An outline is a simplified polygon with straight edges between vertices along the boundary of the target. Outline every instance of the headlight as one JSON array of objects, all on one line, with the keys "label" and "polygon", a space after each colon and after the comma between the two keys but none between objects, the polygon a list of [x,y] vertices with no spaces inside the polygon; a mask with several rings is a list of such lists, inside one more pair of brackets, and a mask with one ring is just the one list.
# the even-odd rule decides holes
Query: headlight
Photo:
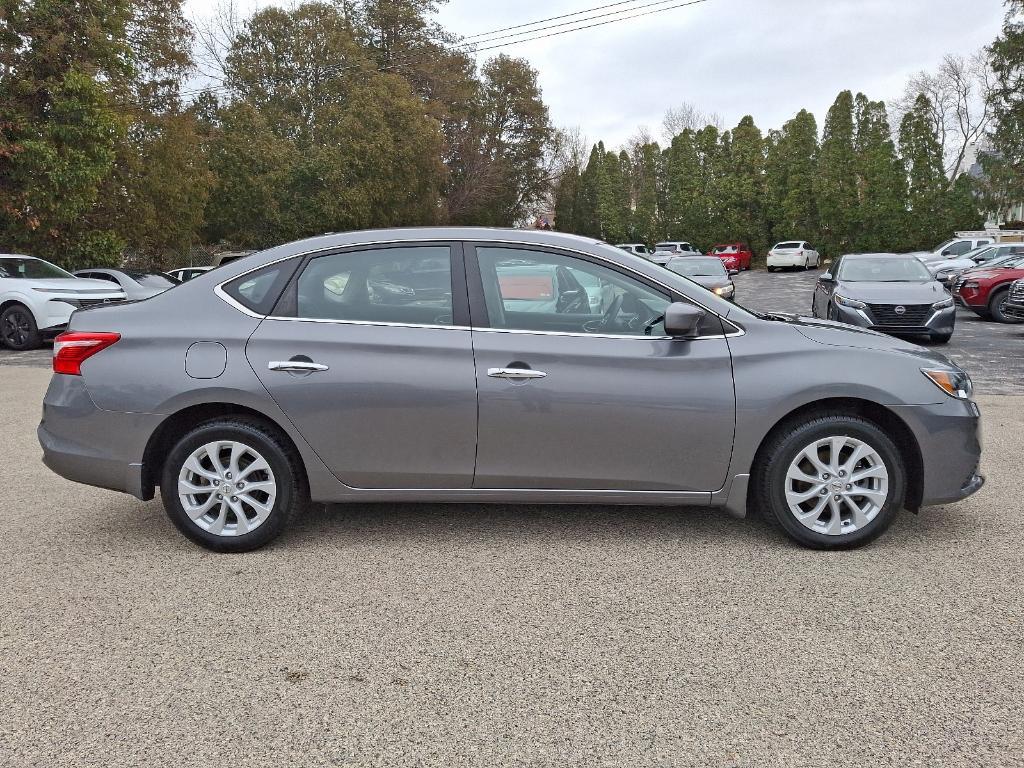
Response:
[{"label": "headlight", "polygon": [[974,289],[979,289],[979,284],[974,281],[967,281],[961,284],[961,288]]},{"label": "headlight", "polygon": [[950,308],[954,305],[953,299],[950,297],[933,304],[932,309],[938,310]]},{"label": "headlight", "polygon": [[836,294],[832,297],[836,304],[846,307],[856,309],[864,309],[867,305],[863,302],[852,299]]},{"label": "headlight", "polygon": [[725,297],[729,297],[733,295],[735,291],[735,285],[726,285],[728,286],[719,287],[714,289],[714,293],[720,296]]},{"label": "headlight", "polygon": [[973,384],[968,374],[964,371],[943,369],[921,369],[924,374],[937,386],[950,396],[965,400],[970,399],[973,393]]}]

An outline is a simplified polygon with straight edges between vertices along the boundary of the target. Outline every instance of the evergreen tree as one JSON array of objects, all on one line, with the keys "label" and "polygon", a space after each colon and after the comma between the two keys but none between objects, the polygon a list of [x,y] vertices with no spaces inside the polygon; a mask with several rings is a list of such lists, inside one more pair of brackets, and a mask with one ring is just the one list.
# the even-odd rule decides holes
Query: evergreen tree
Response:
[{"label": "evergreen tree", "polygon": [[806,239],[817,242],[818,234],[818,222],[817,203],[814,187],[817,168],[818,138],[815,117],[805,110],[801,110],[794,118],[787,122],[774,138],[770,136],[767,145],[766,174],[766,195],[771,223],[771,240]]},{"label": "evergreen tree", "polygon": [[906,247],[919,249],[929,247],[949,236],[951,231],[946,198],[947,181],[944,170],[941,146],[930,118],[932,106],[930,100],[922,94],[917,97],[911,110],[906,113],[901,122],[899,136],[901,152],[909,180],[908,203],[910,215],[907,229],[909,240]]},{"label": "evergreen tree", "polygon": [[986,195],[990,203],[997,207],[1024,200],[1024,77],[1024,0],[1007,0],[1008,9],[1001,34],[990,48],[990,60],[996,79],[992,100],[994,113],[994,129],[991,137],[994,151],[986,154],[982,159],[988,177]]},{"label": "evergreen tree", "polygon": [[825,121],[822,140],[818,156],[818,169],[814,186],[817,202],[821,234],[821,250],[834,258],[852,250],[858,200],[854,147],[853,97],[850,91],[842,91],[829,110]]},{"label": "evergreen tree", "polygon": [[600,239],[602,235],[601,223],[599,211],[600,190],[604,185],[604,161],[606,154],[603,141],[593,146],[586,166],[581,175],[579,199],[577,218],[577,233]]},{"label": "evergreen tree", "polygon": [[726,217],[730,234],[724,238],[746,242],[757,252],[762,252],[770,246],[766,243],[764,203],[765,194],[764,175],[765,154],[763,136],[750,116],[745,116],[730,134],[731,141],[724,171],[722,187],[725,197],[722,202],[726,210]]},{"label": "evergreen tree", "polygon": [[855,143],[858,204],[855,228],[851,233],[853,247],[860,252],[887,252],[899,250],[906,240],[906,226],[907,186],[904,170],[897,155],[884,103],[870,100],[862,94],[858,94],[855,101],[856,127]]},{"label": "evergreen tree", "polygon": [[576,233],[580,231],[578,218],[579,212],[578,208],[580,200],[580,170],[575,164],[564,169],[557,182],[554,197],[554,228],[563,232]]},{"label": "evergreen tree", "polygon": [[634,175],[635,207],[633,219],[634,239],[649,245],[660,239],[658,200],[659,179],[662,155],[659,145],[654,141],[642,145],[639,149]]}]

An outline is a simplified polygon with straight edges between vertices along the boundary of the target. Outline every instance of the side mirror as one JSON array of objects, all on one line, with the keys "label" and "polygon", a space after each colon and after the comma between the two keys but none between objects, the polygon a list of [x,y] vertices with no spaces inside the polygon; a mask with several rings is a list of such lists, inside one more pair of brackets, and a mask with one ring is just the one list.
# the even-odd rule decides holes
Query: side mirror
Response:
[{"label": "side mirror", "polygon": [[739,274],[739,270],[737,269],[730,269],[729,268],[728,273],[730,276]]},{"label": "side mirror", "polygon": [[819,278],[820,282],[829,283],[835,282],[831,272],[824,272]]},{"label": "side mirror", "polygon": [[682,302],[677,302],[669,305],[665,310],[664,327],[667,335],[684,339],[696,337],[699,333],[700,324],[705,315],[704,311],[690,304]]}]

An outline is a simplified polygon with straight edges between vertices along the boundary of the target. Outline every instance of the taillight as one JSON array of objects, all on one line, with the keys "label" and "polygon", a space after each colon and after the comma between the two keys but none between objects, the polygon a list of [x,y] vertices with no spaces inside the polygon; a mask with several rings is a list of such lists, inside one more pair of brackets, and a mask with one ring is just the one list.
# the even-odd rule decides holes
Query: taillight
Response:
[{"label": "taillight", "polygon": [[85,360],[120,340],[120,334],[116,333],[94,332],[66,332],[59,335],[54,341],[53,364],[54,373],[73,375],[81,375],[81,365]]}]

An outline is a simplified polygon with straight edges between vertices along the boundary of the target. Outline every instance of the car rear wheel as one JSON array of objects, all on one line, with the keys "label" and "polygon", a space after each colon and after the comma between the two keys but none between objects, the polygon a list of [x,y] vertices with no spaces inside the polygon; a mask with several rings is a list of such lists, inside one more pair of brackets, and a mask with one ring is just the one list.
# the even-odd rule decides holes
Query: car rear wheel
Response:
[{"label": "car rear wheel", "polygon": [[165,508],[171,520],[184,535],[201,546],[220,552],[240,552],[253,550],[270,542],[284,530],[291,515],[305,500],[305,489],[299,458],[285,440],[273,430],[258,422],[239,419],[223,419],[202,424],[183,436],[171,450],[163,468],[161,493]]},{"label": "car rear wheel", "polygon": [[992,319],[1002,323],[1012,324],[1021,322],[1021,320],[1006,315],[1003,311],[1009,297],[1009,287],[996,291],[989,300],[989,313]]},{"label": "car rear wheel", "polygon": [[842,549],[860,546],[878,537],[893,521],[904,504],[906,475],[903,461],[893,441],[874,423],[854,415],[830,415],[791,425],[779,431],[761,451],[764,458],[755,470],[754,496],[768,519],[801,545],[818,549]]},{"label": "car rear wheel", "polygon": [[41,344],[41,336],[32,313],[27,307],[20,305],[13,305],[0,314],[0,341],[6,346],[13,350],[22,351],[38,348]]}]

